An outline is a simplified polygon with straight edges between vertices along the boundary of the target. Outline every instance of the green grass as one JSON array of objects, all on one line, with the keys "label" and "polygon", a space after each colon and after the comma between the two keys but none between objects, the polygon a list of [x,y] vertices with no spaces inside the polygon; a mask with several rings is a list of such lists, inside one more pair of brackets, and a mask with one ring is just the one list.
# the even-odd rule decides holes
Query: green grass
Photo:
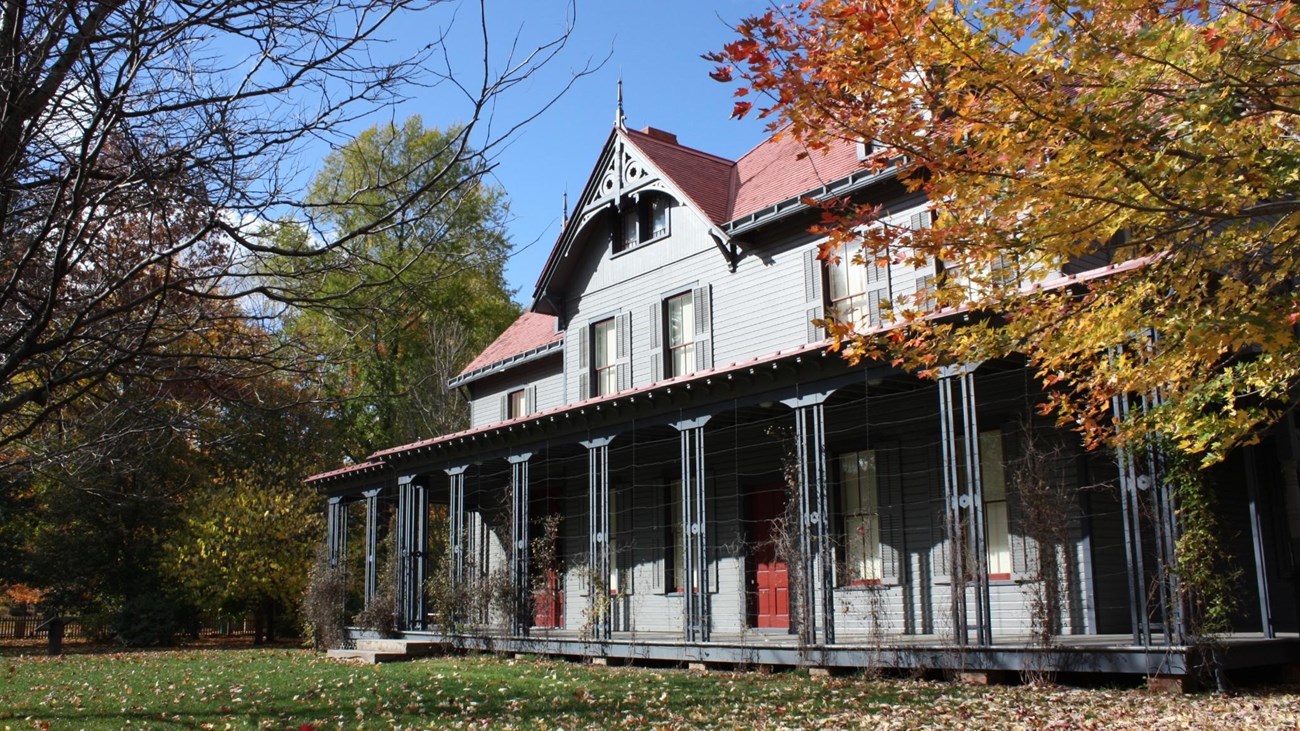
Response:
[{"label": "green grass", "polygon": [[297,731],[328,729],[742,729],[752,731],[771,729],[1070,729],[1146,731],[1153,729],[1300,729],[1300,697],[1293,688],[1264,688],[1237,695],[1157,696],[1141,690],[1020,687],[977,688],[943,683],[899,680],[877,681],[857,677],[815,678],[796,672],[762,674],[591,667],[541,659],[514,661],[488,656],[442,658],[376,667],[334,663],[302,650],[211,649],[67,656],[0,656],[0,731],[27,729],[278,729]]},{"label": "green grass", "polygon": [[487,656],[454,657],[371,667],[330,662],[302,650],[183,651],[0,659],[0,729],[40,728],[67,729],[382,728],[639,728],[648,726],[694,728],[752,728],[778,725],[796,728],[812,726],[849,709],[862,713],[885,704],[920,702],[937,690],[870,683],[854,678],[815,679],[794,672],[769,675],[731,673],[689,674],[683,671],[630,668],[597,668],[546,660],[511,661]]}]

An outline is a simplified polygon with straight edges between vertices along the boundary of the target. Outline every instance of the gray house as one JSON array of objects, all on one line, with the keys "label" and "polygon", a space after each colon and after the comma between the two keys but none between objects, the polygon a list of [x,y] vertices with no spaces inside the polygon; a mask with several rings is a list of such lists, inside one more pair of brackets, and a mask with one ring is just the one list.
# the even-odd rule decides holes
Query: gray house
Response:
[{"label": "gray house", "polygon": [[[407,636],[467,646],[619,660],[950,669],[991,672],[1043,669],[1185,676],[1198,660],[1174,572],[1175,508],[1155,466],[1081,449],[1075,436],[1034,415],[1043,394],[1022,364],[1013,360],[949,367],[936,382],[878,363],[852,367],[831,353],[814,321],[832,310],[867,327],[888,328],[888,302],[926,290],[940,266],[822,264],[809,228],[819,215],[808,200],[845,194],[884,207],[882,224],[916,228],[931,224],[926,199],[899,184],[893,168],[868,165],[871,149],[850,143],[808,155],[794,140],[775,136],[734,162],[684,146],[669,132],[618,127],[611,132],[583,193],[550,254],[528,310],[449,384],[463,390],[472,406],[469,429],[377,452],[366,462],[311,477],[307,482],[329,496],[328,545],[372,597],[385,566],[382,536],[392,531],[401,621]],[[1300,530],[1297,430],[1288,420],[1216,472],[1231,566],[1241,570],[1239,631],[1221,647],[1228,667],[1293,663],[1297,625],[1294,555]],[[1069,287],[1112,270],[1082,263],[1047,285]]]}]

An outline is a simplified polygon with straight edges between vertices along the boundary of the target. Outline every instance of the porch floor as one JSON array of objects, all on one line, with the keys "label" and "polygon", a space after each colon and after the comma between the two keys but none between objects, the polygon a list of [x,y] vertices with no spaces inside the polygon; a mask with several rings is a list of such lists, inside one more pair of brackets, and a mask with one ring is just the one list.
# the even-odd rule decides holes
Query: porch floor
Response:
[{"label": "porch floor", "polygon": [[[779,631],[712,632],[708,642],[686,642],[680,632],[615,632],[609,640],[595,640],[576,630],[534,629],[528,637],[511,637],[506,632],[487,630],[452,636],[414,631],[404,633],[407,639],[440,642],[459,649],[575,657],[632,663],[639,661],[714,664],[722,666],[808,666],[834,668],[979,671],[1040,671],[1184,676],[1194,672],[1203,649],[1181,645],[1134,644],[1131,634],[1054,636],[1052,646],[1038,646],[1026,635],[995,635],[990,646],[958,645],[949,637],[930,635],[876,635],[838,631],[835,644],[802,646],[795,635]],[[1268,639],[1259,632],[1243,632],[1223,638],[1216,648],[1225,667],[1231,669],[1292,665],[1300,661],[1300,634],[1287,632]]]}]

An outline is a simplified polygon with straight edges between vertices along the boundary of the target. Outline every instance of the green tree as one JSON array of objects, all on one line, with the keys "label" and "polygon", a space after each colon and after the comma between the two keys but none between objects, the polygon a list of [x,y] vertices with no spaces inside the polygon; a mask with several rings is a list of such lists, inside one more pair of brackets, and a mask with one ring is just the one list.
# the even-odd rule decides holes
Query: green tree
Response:
[{"label": "green tree", "polygon": [[[369,129],[330,155],[311,186],[311,200],[322,202],[312,221],[327,237],[332,229],[372,228],[356,247],[307,261],[285,260],[284,270],[313,291],[320,303],[294,311],[285,329],[311,352],[321,354],[312,363],[355,460],[374,450],[464,427],[465,406],[444,384],[519,314],[504,281],[503,267],[510,248],[502,225],[507,212],[502,193],[483,180],[488,168],[461,162],[461,130],[440,131],[426,128],[417,116],[400,125],[388,124]],[[308,246],[306,228],[286,223],[271,233],[282,241]],[[428,178],[451,169],[450,186]]]},{"label": "green tree", "polygon": [[303,591],[311,562],[321,541],[324,508],[320,498],[302,484],[302,477],[332,463],[337,449],[334,429],[318,405],[283,381],[266,378],[256,383],[264,407],[250,405],[251,398],[223,404],[203,431],[214,438],[204,444],[205,479],[189,490],[162,547],[162,572],[176,583],[186,600],[206,612],[242,615],[251,611],[256,619],[255,641],[273,638],[277,625],[284,626]]},{"label": "green tree", "polygon": [[[1290,408],[1300,371],[1296,274],[1300,267],[1300,83],[1300,8],[1289,2],[1038,0],[927,2],[920,0],[816,0],[761,13],[739,25],[740,38],[717,54],[717,79],[743,78],[735,113],[758,111],[816,151],[834,140],[868,140],[880,151],[869,164],[899,164],[907,185],[926,192],[939,214],[933,228],[917,231],[877,224],[881,210],[849,204],[829,211],[827,256],[836,242],[861,243],[859,261],[940,262],[944,275],[935,289],[893,302],[893,316],[905,325],[882,337],[860,333],[850,321],[832,325],[837,344],[850,359],[886,358],[923,371],[943,363],[1023,354],[1049,389],[1052,409],[1095,442],[1115,437],[1110,398],[1119,393],[1160,394],[1161,406],[1117,429],[1120,441],[1155,435],[1201,464],[1214,463]],[[1077,263],[1114,267],[1093,279],[1062,284],[1059,272]],[[965,315],[931,316],[934,300]]]}]

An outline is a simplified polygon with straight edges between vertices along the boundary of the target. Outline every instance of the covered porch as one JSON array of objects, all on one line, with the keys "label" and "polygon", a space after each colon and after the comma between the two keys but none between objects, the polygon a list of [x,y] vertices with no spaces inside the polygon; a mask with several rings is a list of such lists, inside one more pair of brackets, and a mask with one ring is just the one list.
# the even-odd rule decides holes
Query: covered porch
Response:
[{"label": "covered porch", "polygon": [[[879,365],[853,368],[809,348],[378,453],[371,461],[316,481],[329,496],[330,556],[355,576],[360,597],[373,602],[385,572],[392,570],[401,631],[450,646],[627,661],[991,671],[1117,672],[1183,676],[1197,666],[1200,651],[1182,610],[1173,566],[1174,509],[1155,469],[1080,449],[1072,435],[1033,415],[1043,394],[1024,368],[1010,361],[953,368],[931,382]],[[1219,659],[1227,667],[1281,664],[1296,648],[1296,620],[1287,507],[1295,489],[1294,465],[1280,456],[1289,426],[1217,474],[1234,566],[1242,569],[1240,618]]]}]

